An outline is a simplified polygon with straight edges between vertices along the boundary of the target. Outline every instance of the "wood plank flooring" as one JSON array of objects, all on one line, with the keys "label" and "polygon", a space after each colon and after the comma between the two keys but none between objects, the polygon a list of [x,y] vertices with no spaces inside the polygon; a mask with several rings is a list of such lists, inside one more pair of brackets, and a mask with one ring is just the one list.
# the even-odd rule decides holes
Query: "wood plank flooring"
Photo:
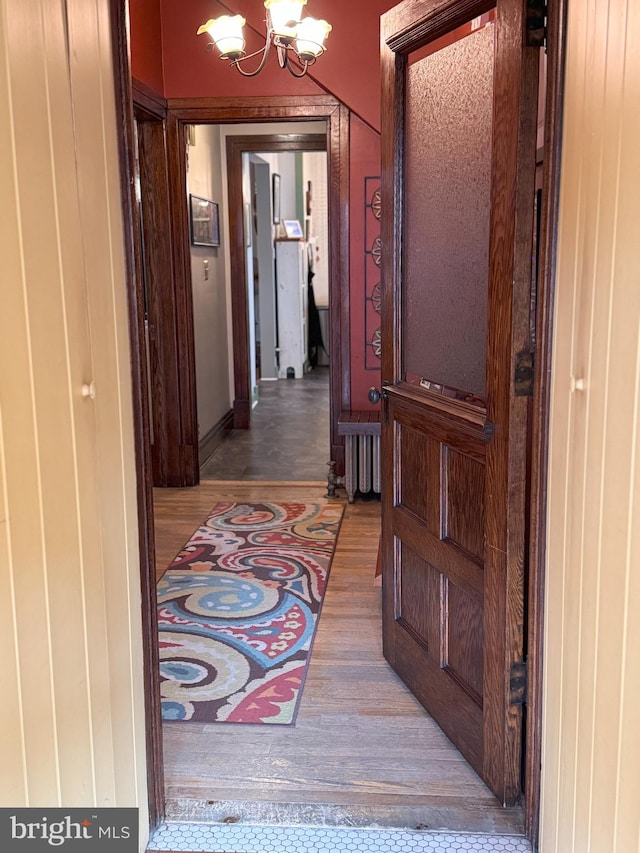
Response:
[{"label": "wood plank flooring", "polygon": [[[386,663],[381,650],[380,588],[374,582],[380,526],[380,504],[375,501],[345,505],[345,511],[296,726],[255,726],[216,724],[168,723],[163,727],[168,818],[176,820],[251,820],[329,822],[354,824],[412,826],[493,832],[519,832],[522,828],[522,809],[504,809]],[[155,490],[157,569],[160,575],[217,500],[315,500],[324,498],[325,484],[222,482],[204,482],[197,488]]]}]

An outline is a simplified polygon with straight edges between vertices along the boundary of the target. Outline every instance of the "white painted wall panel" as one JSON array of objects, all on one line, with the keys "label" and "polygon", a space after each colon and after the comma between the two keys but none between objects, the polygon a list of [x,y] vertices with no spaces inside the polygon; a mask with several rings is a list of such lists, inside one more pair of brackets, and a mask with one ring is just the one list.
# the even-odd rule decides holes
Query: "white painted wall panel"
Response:
[{"label": "white painted wall panel", "polygon": [[[567,63],[554,340],[549,490],[545,687],[541,849],[544,853],[632,853],[640,848],[640,811],[636,803],[640,784],[640,682],[632,664],[640,644],[640,560],[638,551],[640,359],[640,240],[640,170],[636,148],[640,132],[640,60],[636,46],[640,37],[640,5],[634,1],[569,3]],[[584,380],[584,390],[573,390],[575,380]]]},{"label": "white painted wall panel", "polygon": [[[144,835],[147,818],[139,572],[129,349],[108,5],[107,0],[57,2],[0,0],[0,192],[3,202],[0,240],[2,307],[0,314],[0,572],[4,593],[0,600],[0,631],[3,654],[3,698],[0,743],[6,772],[0,775],[0,805],[139,805]],[[95,380],[95,400],[82,396],[82,385]]]}]

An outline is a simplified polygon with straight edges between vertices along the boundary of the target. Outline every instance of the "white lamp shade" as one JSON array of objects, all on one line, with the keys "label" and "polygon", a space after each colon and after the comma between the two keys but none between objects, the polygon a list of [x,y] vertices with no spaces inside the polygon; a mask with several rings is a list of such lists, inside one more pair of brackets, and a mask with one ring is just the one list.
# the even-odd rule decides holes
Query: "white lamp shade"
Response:
[{"label": "white lamp shade", "polygon": [[322,52],[325,40],[332,27],[324,20],[317,20],[311,17],[305,17],[298,26],[296,44],[296,50],[300,58],[309,60],[316,57]]},{"label": "white lamp shade", "polygon": [[219,51],[223,56],[230,55],[234,55],[242,53],[245,44],[242,29],[246,22],[245,18],[240,15],[231,16],[224,15],[218,18],[210,20],[198,29],[198,34],[204,32],[208,32]]},{"label": "white lamp shade", "polygon": [[296,35],[296,26],[291,26],[292,22],[296,23],[300,21],[304,5],[306,5],[307,0],[265,0],[264,5],[268,12],[272,29],[277,35],[293,39]]}]

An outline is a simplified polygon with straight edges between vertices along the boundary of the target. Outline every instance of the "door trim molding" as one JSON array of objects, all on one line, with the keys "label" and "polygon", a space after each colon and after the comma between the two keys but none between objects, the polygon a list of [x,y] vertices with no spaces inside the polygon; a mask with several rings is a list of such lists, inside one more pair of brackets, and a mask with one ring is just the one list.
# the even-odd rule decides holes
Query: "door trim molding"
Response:
[{"label": "door trim molding", "polygon": [[134,78],[132,80],[132,92],[134,111],[137,119],[144,120],[165,119],[167,111],[167,102],[165,98],[159,95],[152,89],[141,81]]},{"label": "door trim molding", "polygon": [[155,553],[151,454],[149,436],[148,378],[145,348],[144,299],[141,283],[142,264],[138,249],[140,244],[133,236],[139,232],[140,225],[135,195],[135,148],[131,80],[127,32],[127,12],[125,0],[110,0],[111,41],[114,70],[115,113],[120,172],[120,188],[128,305],[132,392],[132,403],[136,473],[138,525],[138,548],[140,568],[143,657],[143,681],[146,723],[147,788],[150,826],[154,826],[164,818],[164,769],[159,674],[158,630],[155,603]]},{"label": "door trim molding", "polygon": [[526,747],[524,769],[525,803],[525,832],[536,848],[538,842],[540,813],[542,744],[544,604],[546,561],[548,454],[553,322],[555,287],[558,209],[560,180],[567,4],[565,0],[549,3],[547,25],[547,77],[540,258],[534,363],[534,381],[530,504],[528,606],[527,615],[528,682]]},{"label": "door trim molding", "polygon": [[[178,155],[187,124],[255,123],[269,121],[303,121],[324,120],[328,123],[325,142],[328,158],[329,238],[332,249],[329,260],[330,358],[331,393],[330,402],[330,458],[336,462],[336,474],[344,473],[344,438],[338,435],[337,423],[340,411],[350,405],[349,303],[349,118],[348,109],[334,98],[322,95],[301,97],[172,99],[168,101],[168,119],[170,188],[174,223],[174,268],[176,276],[187,274],[188,225],[184,200],[186,177],[185,158]],[[234,427],[249,428],[251,417],[249,355],[247,336],[248,318],[246,295],[244,291],[244,252],[242,205],[233,206],[232,181],[233,170],[229,169],[232,318],[234,350],[238,347],[234,373]],[[181,288],[184,316],[192,317],[189,288]],[[273,142],[290,151],[297,143]],[[262,140],[256,148],[244,150],[267,150]],[[180,334],[188,334],[186,327]],[[252,138],[248,132],[244,139]]]}]

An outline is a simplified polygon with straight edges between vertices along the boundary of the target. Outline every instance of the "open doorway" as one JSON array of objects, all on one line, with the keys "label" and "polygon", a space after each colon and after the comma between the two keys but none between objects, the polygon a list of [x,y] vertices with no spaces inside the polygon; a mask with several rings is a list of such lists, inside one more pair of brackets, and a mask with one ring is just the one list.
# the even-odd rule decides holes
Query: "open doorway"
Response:
[{"label": "open doorway", "polygon": [[[358,535],[362,536],[362,531],[357,528],[356,527],[356,531],[354,535],[358,536]],[[237,231],[238,226],[238,223],[236,222],[234,227],[235,227]],[[175,130],[175,127],[174,128]]]},{"label": "open doorway", "polygon": [[[274,479],[326,480],[331,453],[330,430],[331,371],[328,357],[330,301],[328,189],[325,122],[261,126],[209,124],[188,126],[186,171],[191,237],[189,249],[200,475],[202,479],[241,479],[255,475],[256,465],[269,463]],[[193,238],[193,208],[209,198],[216,220],[215,246]],[[238,384],[249,397],[247,406],[237,413]],[[240,167],[237,184],[241,195],[234,194],[234,176],[225,178],[234,168],[232,160]],[[230,224],[236,218],[242,223],[242,234],[232,237]],[[279,429],[273,429],[273,418],[288,412]],[[243,279],[233,253],[242,255]],[[244,311],[238,312],[238,292],[245,303]]]},{"label": "open doorway", "polygon": [[[289,810],[289,818],[300,817],[310,803],[322,802],[340,823],[359,813],[363,824],[385,820],[390,825],[408,826],[416,822],[417,815],[428,816],[429,824],[452,828],[518,831],[522,829],[522,810],[505,811],[383,661],[380,645],[379,591],[372,583],[380,524],[377,505],[350,507],[345,523],[343,569],[331,587],[341,615],[325,639],[328,662],[317,656],[316,692],[307,695],[322,713],[313,713],[309,728],[299,725],[278,738],[278,732],[259,733],[257,744],[242,729],[236,734],[221,726],[188,727],[167,723],[163,746],[168,777],[165,791],[169,818],[197,817],[206,821],[236,818],[238,811],[253,817],[261,802]],[[158,568],[162,571],[217,500],[260,499],[265,490],[248,492],[244,484],[237,492],[225,484],[222,489],[203,486],[182,496],[163,491],[157,495]],[[242,233],[242,241],[230,239],[230,269],[240,253],[245,277],[253,238],[251,205],[229,203],[219,220],[222,232],[227,221],[236,224],[235,235]],[[275,776],[240,776],[235,786],[223,788],[223,778],[229,778],[229,767],[253,768],[256,750]],[[252,139],[253,151],[263,151],[264,141],[237,135],[225,146],[240,163]],[[246,321],[239,333],[232,315],[233,355],[235,361],[238,340],[245,340],[247,353],[251,352]],[[248,304],[250,292],[244,277],[240,291]],[[292,500],[292,485],[279,493],[282,500]],[[307,755],[302,768],[295,767],[295,755]],[[250,389],[250,357],[245,361],[247,385]],[[424,751],[430,751],[433,761],[424,766]],[[167,553],[162,551],[165,534],[170,540]],[[204,268],[204,258],[197,256],[196,269]],[[233,371],[233,389],[237,389],[237,370]],[[249,415],[253,412],[251,397],[247,398]],[[245,305],[243,317],[252,317]],[[211,762],[211,755],[226,757]],[[177,738],[170,744],[169,732]],[[409,745],[405,755],[400,747]]]},{"label": "open doorway", "polygon": [[[505,811],[383,660],[380,639],[380,589],[373,584],[381,520],[378,502],[358,502],[347,510],[297,725],[288,728],[165,723],[163,736],[165,764],[167,817],[174,819],[196,818],[204,821],[258,820],[270,811],[279,820],[377,823],[408,827],[427,820],[431,825],[450,828],[521,831],[523,813],[518,809]],[[234,469],[233,444],[228,438],[222,446],[222,469],[205,476],[214,480],[180,494],[159,489],[156,494],[157,567],[161,573],[217,501],[246,501],[277,500],[317,500],[325,491],[320,477],[302,472],[299,465],[283,464],[279,458],[273,468]],[[260,379],[266,323],[253,338],[251,334],[266,318],[260,315],[261,285],[254,286],[253,263],[261,229],[256,220],[259,203],[250,179],[252,159],[255,173],[268,163],[264,140],[242,135],[239,127],[224,147],[247,171],[242,170],[240,209],[225,201],[223,185],[219,189],[221,241],[217,263],[223,261],[225,223],[237,221],[242,225],[242,242],[231,240],[230,267],[234,249],[242,254],[245,275],[241,290],[247,301],[245,327],[252,430],[236,430],[235,435],[253,438],[262,403],[254,398],[253,382],[291,389],[304,382],[305,368],[297,378],[295,363],[274,359],[274,378]],[[189,148],[188,183],[190,194],[215,195],[216,189],[194,183],[197,141]],[[196,350],[199,322],[205,336],[211,335],[211,322],[194,291]],[[278,161],[278,167],[262,173],[263,184],[271,193],[271,225],[273,221],[273,174],[284,175],[284,165]],[[204,247],[191,247],[192,271],[201,276],[204,259]],[[280,220],[300,221],[295,208],[288,214],[281,200]],[[234,349],[226,368],[236,367],[237,327],[232,323]],[[287,480],[316,480],[315,485],[282,484]],[[207,133],[221,134],[224,128],[208,124]],[[283,400],[284,421],[292,421],[290,409]],[[241,465],[247,462],[243,447],[237,452]],[[282,422],[270,425],[275,433],[282,432]],[[280,242],[299,250],[297,240]],[[274,143],[282,148],[287,142],[281,137]],[[295,378],[285,376],[291,366]],[[432,760],[424,763],[425,750]],[[301,184],[306,192],[310,179]],[[280,355],[277,335],[275,353]]]}]

